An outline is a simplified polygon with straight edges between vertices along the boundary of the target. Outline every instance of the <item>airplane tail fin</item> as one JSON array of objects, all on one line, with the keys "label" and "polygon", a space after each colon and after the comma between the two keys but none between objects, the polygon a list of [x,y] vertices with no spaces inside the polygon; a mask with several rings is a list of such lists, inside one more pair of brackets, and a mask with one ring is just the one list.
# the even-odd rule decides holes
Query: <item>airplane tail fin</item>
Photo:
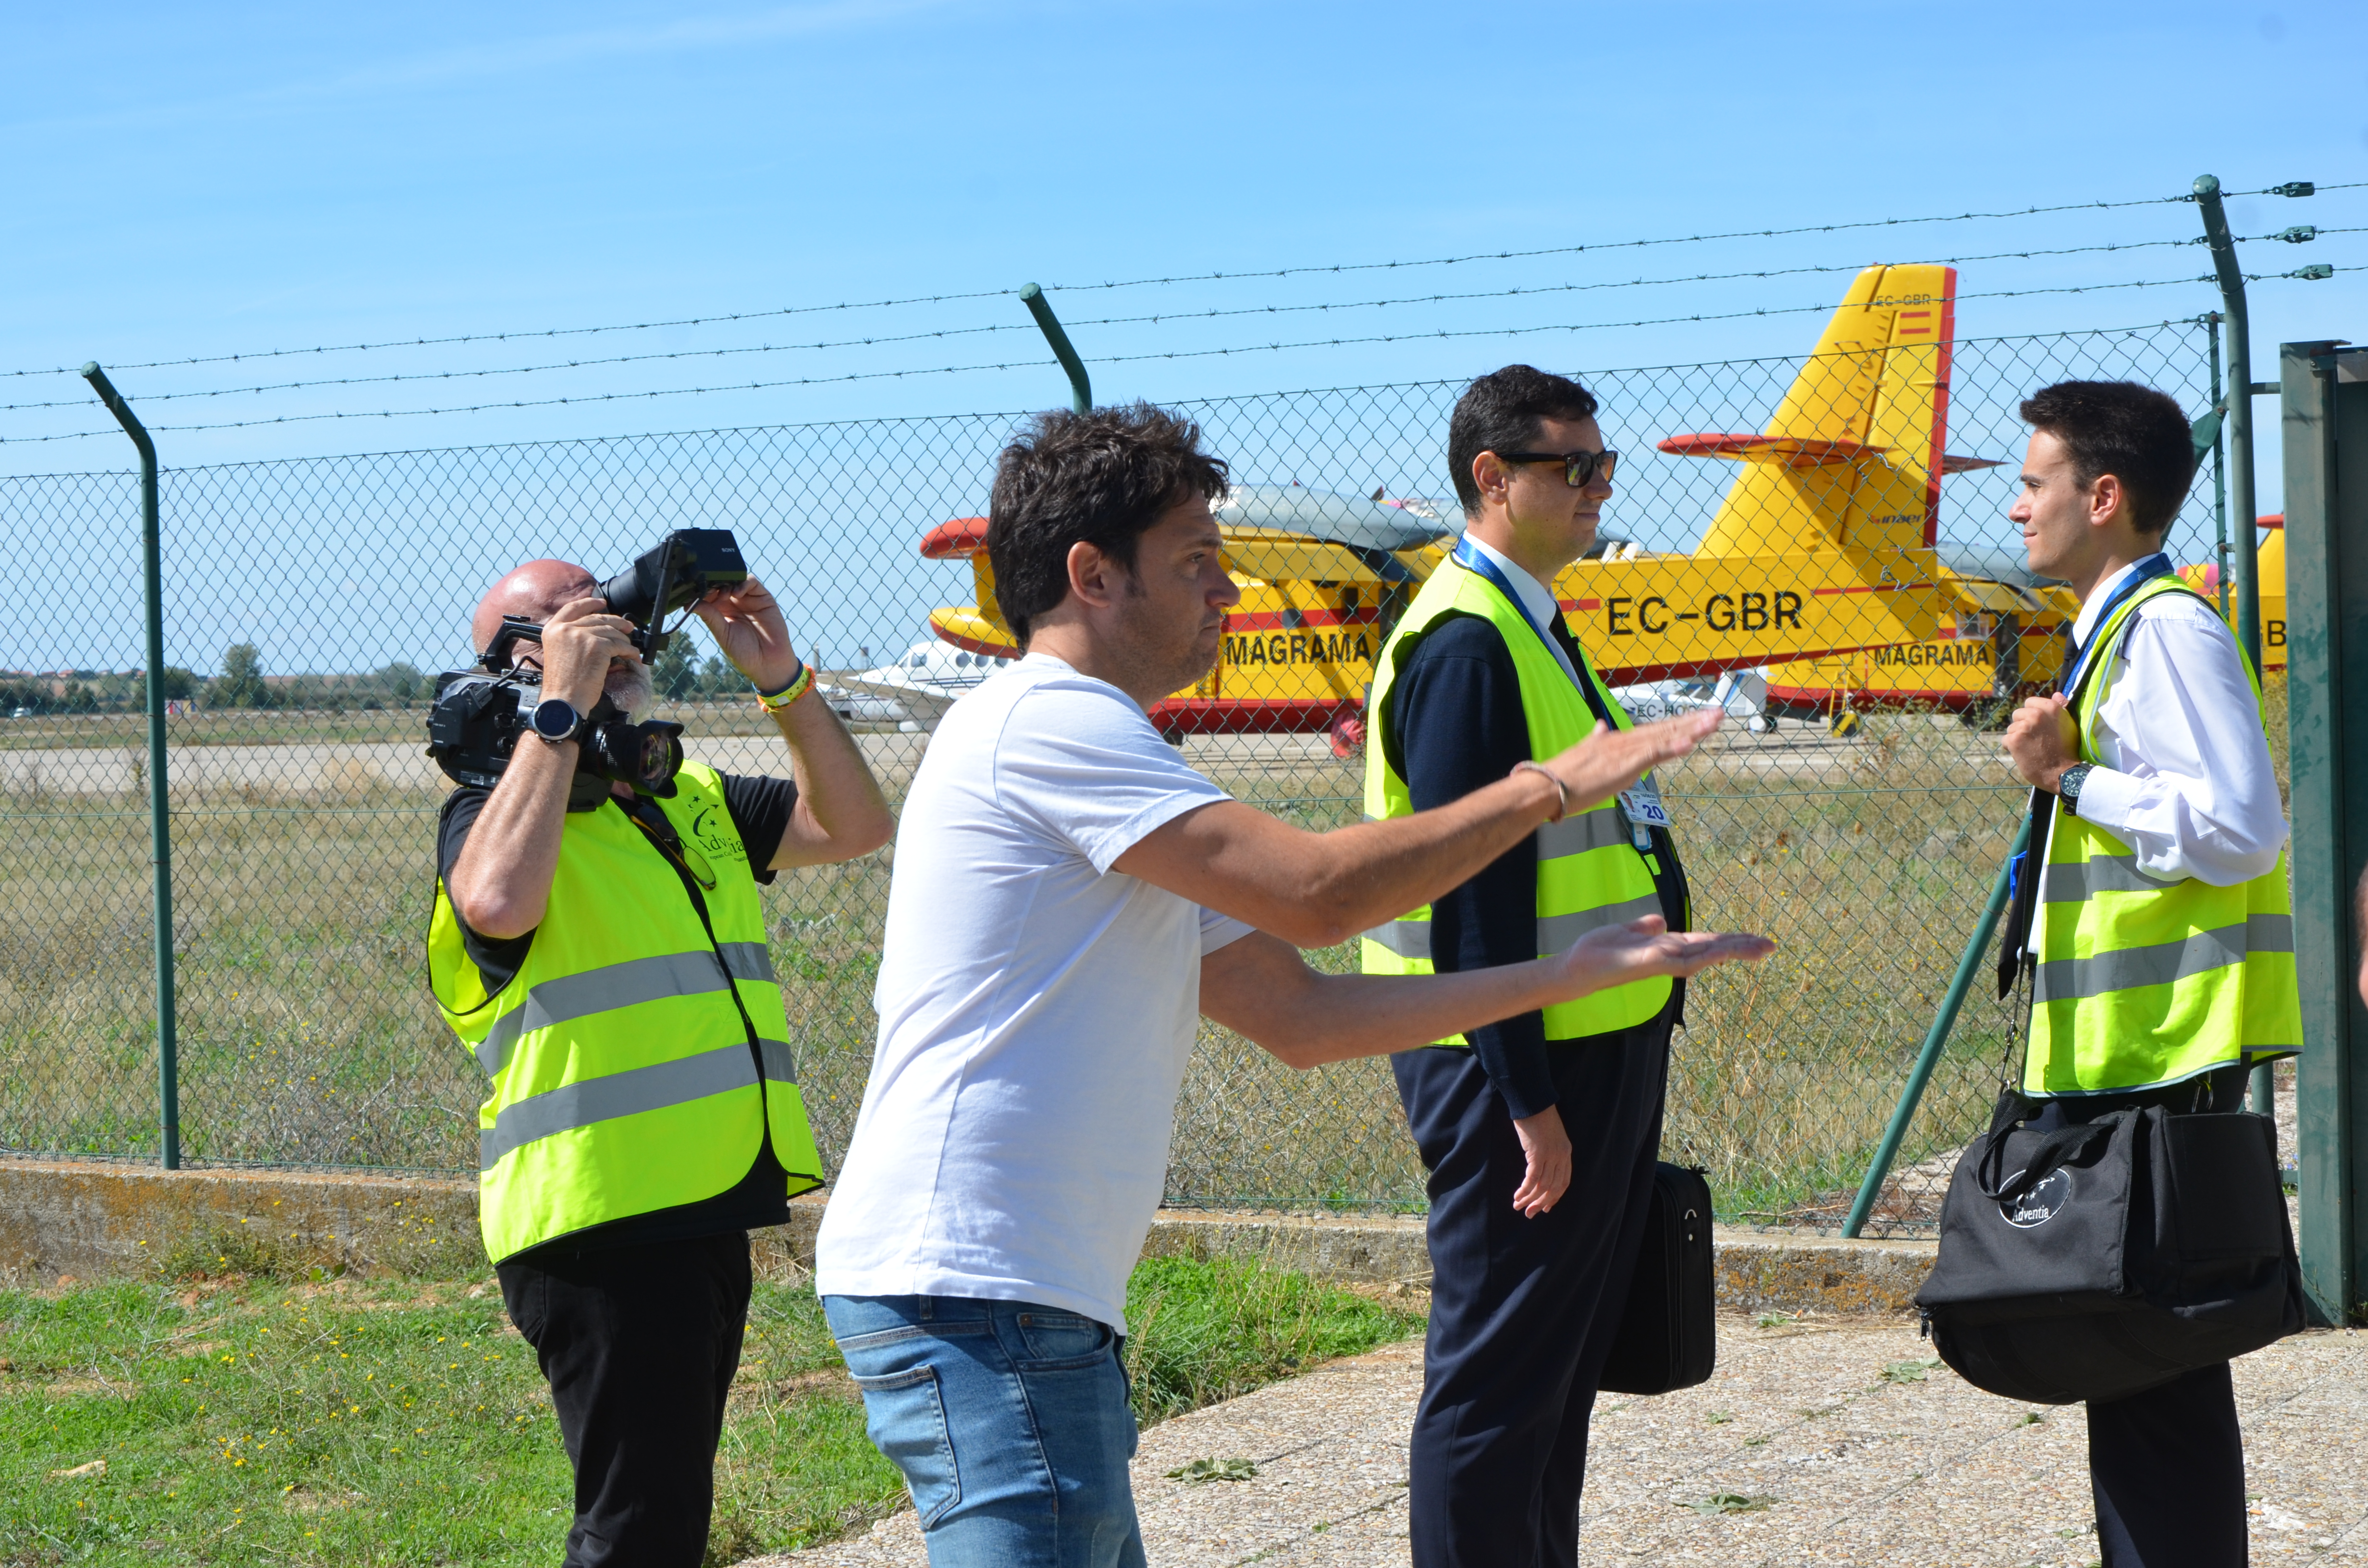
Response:
[{"label": "airplane tail fin", "polygon": [[1868,267],[1856,278],[1763,433],[1676,435],[1658,443],[1662,451],[1738,460],[1744,468],[1697,547],[1707,554],[1753,554],[1810,551],[1841,546],[1901,549],[1929,546],[1937,536],[1940,480],[1943,471],[1956,274],[1953,267],[1922,264]]}]

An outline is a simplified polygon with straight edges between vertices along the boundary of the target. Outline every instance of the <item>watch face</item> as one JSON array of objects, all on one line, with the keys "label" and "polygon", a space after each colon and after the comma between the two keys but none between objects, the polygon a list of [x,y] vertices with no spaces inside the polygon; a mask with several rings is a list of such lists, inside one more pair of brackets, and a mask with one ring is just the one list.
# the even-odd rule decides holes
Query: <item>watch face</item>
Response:
[{"label": "watch face", "polygon": [[531,725],[537,734],[549,741],[565,740],[573,732],[578,722],[576,710],[564,699],[551,699],[539,703],[532,713]]}]

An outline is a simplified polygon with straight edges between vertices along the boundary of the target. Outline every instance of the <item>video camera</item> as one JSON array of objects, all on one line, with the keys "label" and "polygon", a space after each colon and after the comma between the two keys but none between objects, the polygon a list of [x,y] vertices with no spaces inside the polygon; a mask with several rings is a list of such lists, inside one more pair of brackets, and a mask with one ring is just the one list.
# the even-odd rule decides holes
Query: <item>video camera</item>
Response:
[{"label": "video camera", "polygon": [[[490,788],[497,782],[529,726],[530,702],[521,713],[521,696],[542,680],[539,667],[518,665],[515,649],[521,641],[540,643],[543,626],[526,618],[509,615],[474,668],[440,674],[427,721],[428,753],[447,776],[464,785]],[[749,576],[733,532],[722,529],[677,529],[596,590],[607,609],[633,622],[632,643],[647,661],[653,661],[672,638],[661,623],[666,614],[693,606],[713,589],[739,585]],[[669,797],[683,760],[680,724],[659,721],[632,723],[604,693],[587,715],[567,809],[580,812],[597,807],[613,782],[624,782],[642,793]]]}]

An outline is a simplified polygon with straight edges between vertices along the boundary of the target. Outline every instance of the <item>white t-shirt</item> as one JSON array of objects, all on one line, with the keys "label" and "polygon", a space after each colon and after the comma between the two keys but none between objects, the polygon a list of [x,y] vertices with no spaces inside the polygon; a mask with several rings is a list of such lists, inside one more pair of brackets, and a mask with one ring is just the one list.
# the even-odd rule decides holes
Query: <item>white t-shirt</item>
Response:
[{"label": "white t-shirt", "polygon": [[1123,1328],[1124,1287],[1162,1195],[1176,1098],[1197,1030],[1200,960],[1251,928],[1110,867],[1143,836],[1187,812],[1228,797],[1161,740],[1132,698],[1044,654],[1030,654],[962,699],[943,717],[902,811],[876,1002],[881,1031],[856,1130],[818,1236],[816,1289],[824,1294],[964,1296],[1040,1302]]}]

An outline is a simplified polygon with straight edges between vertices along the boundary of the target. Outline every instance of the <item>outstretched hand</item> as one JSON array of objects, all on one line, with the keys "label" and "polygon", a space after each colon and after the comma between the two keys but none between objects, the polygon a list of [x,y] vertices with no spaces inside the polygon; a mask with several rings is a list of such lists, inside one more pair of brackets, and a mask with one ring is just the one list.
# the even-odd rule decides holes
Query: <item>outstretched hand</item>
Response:
[{"label": "outstretched hand", "polygon": [[1725,715],[1721,710],[1714,708],[1622,731],[1609,730],[1599,722],[1588,737],[1543,764],[1567,789],[1569,813],[1590,810],[1636,784],[1644,775],[1658,765],[1689,754],[1719,726]]},{"label": "outstretched hand", "polygon": [[1598,928],[1579,939],[1556,960],[1574,997],[1624,983],[1657,976],[1690,977],[1713,965],[1735,961],[1758,962],[1774,950],[1775,942],[1761,936],[1726,933],[1669,933],[1661,915],[1648,915],[1619,926]]}]

